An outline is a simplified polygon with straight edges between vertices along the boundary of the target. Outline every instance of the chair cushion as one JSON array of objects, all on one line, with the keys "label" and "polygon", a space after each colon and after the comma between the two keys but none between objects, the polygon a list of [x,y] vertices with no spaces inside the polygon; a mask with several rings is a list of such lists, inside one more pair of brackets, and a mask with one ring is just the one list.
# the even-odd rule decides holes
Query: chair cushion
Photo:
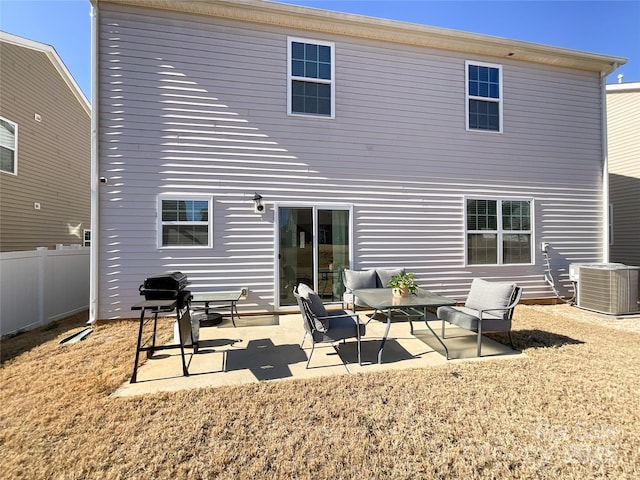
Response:
[{"label": "chair cushion", "polygon": [[404,268],[383,268],[381,269],[376,269],[377,277],[377,288],[387,288],[389,282],[392,277],[405,271]]},{"label": "chair cushion", "polygon": [[357,317],[345,315],[356,315],[348,310],[343,310],[341,311],[329,312],[328,327],[326,331],[314,338],[315,341],[325,342],[329,342],[358,337],[358,327],[360,330],[360,337],[365,335],[366,328],[365,324],[359,323],[356,324]]},{"label": "chair cushion", "polygon": [[[326,317],[328,314],[320,297],[315,291],[305,284],[300,283],[298,287],[298,294],[303,298],[308,301],[311,310],[315,317]],[[323,332],[327,328],[326,321],[319,320],[314,317],[315,328]]]},{"label": "chair cushion", "polygon": [[358,271],[352,270],[345,270],[344,273],[345,287],[347,292],[350,293],[355,289],[376,288],[377,284],[376,275],[376,270],[370,270]]},{"label": "chair cushion", "polygon": [[483,310],[495,308],[502,308],[506,307],[510,304],[516,285],[512,283],[489,282],[479,278],[475,278],[472,282],[471,288],[469,294],[465,303],[465,307],[477,310]]},{"label": "chair cushion", "polygon": [[[472,331],[477,332],[479,319],[477,311],[473,309],[462,307],[442,306],[437,309],[437,318],[448,322],[459,327]],[[508,332],[511,328],[511,321],[503,319],[503,315],[495,315],[484,313],[482,323],[482,332]]]},{"label": "chair cushion", "polygon": [[442,306],[437,308],[437,318],[471,331],[477,331],[477,325],[479,318],[474,310],[463,307]]}]

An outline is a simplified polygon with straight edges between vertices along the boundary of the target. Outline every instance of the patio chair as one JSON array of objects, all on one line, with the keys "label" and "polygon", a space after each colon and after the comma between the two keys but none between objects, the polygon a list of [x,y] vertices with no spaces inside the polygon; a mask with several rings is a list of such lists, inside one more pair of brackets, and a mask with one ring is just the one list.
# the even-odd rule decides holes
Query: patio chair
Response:
[{"label": "patio chair", "polygon": [[489,282],[482,279],[476,278],[472,282],[465,306],[442,306],[437,309],[437,318],[442,320],[442,338],[445,339],[445,321],[470,331],[477,332],[477,356],[481,357],[482,334],[489,332],[507,332],[511,347],[515,350],[511,334],[512,321],[514,309],[519,302],[522,294],[522,288],[513,283],[507,283]]},{"label": "patio chair", "polygon": [[348,310],[343,310],[332,312],[327,312],[319,295],[312,289],[306,285],[301,283],[293,290],[302,316],[305,332],[300,348],[304,345],[307,337],[311,337],[312,347],[306,366],[308,370],[316,343],[334,343],[341,340],[344,342],[348,339],[353,338],[357,339],[358,362],[361,366],[361,337],[365,335],[366,326],[360,322],[358,315]]}]

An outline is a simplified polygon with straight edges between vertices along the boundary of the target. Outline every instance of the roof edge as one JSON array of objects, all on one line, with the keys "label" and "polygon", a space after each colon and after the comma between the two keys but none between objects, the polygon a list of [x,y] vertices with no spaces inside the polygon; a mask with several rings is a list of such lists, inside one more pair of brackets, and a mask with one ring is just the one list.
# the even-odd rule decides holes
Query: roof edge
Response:
[{"label": "roof edge", "polygon": [[262,0],[183,0],[179,2],[168,0],[90,0],[93,5],[108,3],[191,13],[297,29],[412,45],[471,54],[512,59],[608,74],[627,62],[626,58],[598,54],[456,30],[306,7]]},{"label": "roof edge", "polygon": [[63,79],[88,115],[91,116],[91,105],[84,93],[58,54],[53,46],[25,38],[0,30],[0,41],[39,51],[45,53]]},{"label": "roof edge", "polygon": [[640,82],[630,82],[626,83],[610,84],[606,85],[606,89],[607,93],[612,92],[623,92],[636,91],[640,91]]}]

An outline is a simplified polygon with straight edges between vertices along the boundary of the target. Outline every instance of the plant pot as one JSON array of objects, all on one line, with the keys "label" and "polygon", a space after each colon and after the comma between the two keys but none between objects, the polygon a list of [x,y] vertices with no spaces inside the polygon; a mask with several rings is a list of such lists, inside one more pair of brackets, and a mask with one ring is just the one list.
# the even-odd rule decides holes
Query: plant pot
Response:
[{"label": "plant pot", "polygon": [[408,297],[410,293],[410,289],[407,287],[397,287],[392,289],[392,295],[396,297]]}]

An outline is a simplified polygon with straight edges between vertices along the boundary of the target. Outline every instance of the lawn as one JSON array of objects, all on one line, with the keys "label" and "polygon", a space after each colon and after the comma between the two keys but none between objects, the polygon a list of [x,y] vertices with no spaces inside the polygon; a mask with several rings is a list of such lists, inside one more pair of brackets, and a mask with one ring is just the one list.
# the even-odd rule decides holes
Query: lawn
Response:
[{"label": "lawn", "polygon": [[527,356],[511,360],[453,363],[437,368],[342,376],[308,380],[289,380],[125,398],[108,396],[130,376],[135,347],[137,321],[102,322],[86,340],[72,345],[59,345],[59,340],[80,328],[87,316],[81,315],[2,341],[0,416],[0,477],[10,479],[238,479],[247,478],[328,479],[537,478],[616,479],[640,479],[640,318],[613,320],[565,305],[551,306],[522,305],[516,308],[514,342]]}]

